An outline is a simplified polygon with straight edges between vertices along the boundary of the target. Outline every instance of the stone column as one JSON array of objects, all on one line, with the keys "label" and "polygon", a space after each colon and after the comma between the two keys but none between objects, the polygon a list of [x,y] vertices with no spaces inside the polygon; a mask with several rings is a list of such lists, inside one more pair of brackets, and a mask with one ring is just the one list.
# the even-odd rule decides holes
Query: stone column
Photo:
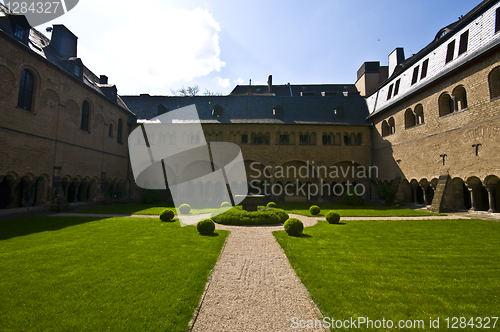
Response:
[{"label": "stone column", "polygon": [[476,199],[474,193],[474,191],[477,187],[477,185],[470,185],[466,184],[468,190],[469,190],[471,197],[471,203],[472,207],[471,207],[470,211],[478,211]]},{"label": "stone column", "polygon": [[81,192],[81,197],[78,197],[78,201],[82,201],[83,202],[87,201],[86,198],[86,193],[88,186],[89,188],[90,183],[88,182],[84,182],[80,185],[82,189]]},{"label": "stone column", "polygon": [[429,202],[429,196],[427,190],[429,187],[429,185],[427,184],[425,185],[421,185],[422,191],[423,189],[424,200],[424,204],[429,204],[432,202]]},{"label": "stone column", "polygon": [[75,188],[74,190],[75,190],[73,202],[69,202],[71,203],[75,203],[79,201],[78,198],[78,196],[79,190],[78,190],[81,184],[82,183],[78,180],[74,180],[73,183],[73,184]]},{"label": "stone column", "polygon": [[9,203],[7,207],[8,208],[14,208],[14,200],[15,190],[20,180],[18,180],[8,179],[7,181],[9,185],[10,189],[10,192]]},{"label": "stone column", "polygon": [[23,192],[21,206],[24,207],[28,207],[32,205],[30,203],[31,199],[31,188],[33,184],[34,181],[30,179],[23,179]]},{"label": "stone column", "polygon": [[488,193],[489,203],[489,207],[490,207],[488,211],[490,213],[496,213],[497,211],[496,209],[494,196],[496,187],[495,185],[486,185],[485,187]]}]

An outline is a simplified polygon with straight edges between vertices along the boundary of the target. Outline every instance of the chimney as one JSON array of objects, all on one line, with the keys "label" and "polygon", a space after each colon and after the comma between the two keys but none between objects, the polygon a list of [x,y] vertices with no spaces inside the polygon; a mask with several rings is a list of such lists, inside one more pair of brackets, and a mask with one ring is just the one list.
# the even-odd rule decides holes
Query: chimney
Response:
[{"label": "chimney", "polygon": [[268,92],[271,93],[272,93],[272,75],[269,75],[268,80]]},{"label": "chimney", "polygon": [[404,52],[404,48],[396,48],[389,56],[389,71],[388,76],[390,77],[394,72],[397,66],[405,60]]},{"label": "chimney", "polygon": [[99,84],[104,84],[102,85],[106,84],[107,86],[108,82],[108,77],[105,75],[100,75],[99,82]]},{"label": "chimney", "polygon": [[248,95],[250,96],[253,95],[253,89],[251,84],[251,80],[250,78],[249,83],[247,94]]},{"label": "chimney", "polygon": [[50,44],[64,59],[68,59],[72,57],[77,57],[77,43],[78,37],[76,36],[68,29],[63,25],[53,25],[52,35],[51,39]]}]

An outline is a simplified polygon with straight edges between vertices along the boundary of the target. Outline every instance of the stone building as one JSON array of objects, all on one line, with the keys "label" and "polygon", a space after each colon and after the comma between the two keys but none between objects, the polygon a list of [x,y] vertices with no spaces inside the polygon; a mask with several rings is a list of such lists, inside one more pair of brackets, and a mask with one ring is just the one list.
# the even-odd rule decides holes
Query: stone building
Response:
[{"label": "stone building", "polygon": [[373,163],[380,168],[380,180],[399,184],[399,200],[431,205],[434,211],[443,211],[467,209],[496,212],[500,205],[500,51],[500,2],[493,0],[487,0],[482,2],[469,13],[439,31],[432,42],[419,52],[405,59],[403,48],[397,48],[390,54],[388,67],[381,67],[378,62],[366,62],[358,73],[357,87],[366,98],[370,114],[369,118],[373,123],[372,149]]},{"label": "stone building", "polygon": [[62,25],[53,25],[51,40],[31,27],[24,16],[10,15],[4,7],[0,4],[0,153],[0,209],[40,206],[98,200],[127,194],[128,145],[127,140],[130,124],[134,122],[133,115],[117,94],[116,86],[109,84],[106,76],[98,77],[89,70],[77,56],[77,37]]},{"label": "stone building", "polygon": [[[185,140],[184,144],[189,144],[189,140],[199,141],[203,134],[207,142],[233,142],[240,146],[246,166],[248,183],[236,184],[257,193],[265,193],[265,185],[269,195],[281,200],[329,200],[342,194],[342,185],[349,183],[369,185],[370,181],[368,174],[352,174],[351,169],[356,168],[369,170],[371,163],[371,123],[367,120],[368,112],[365,101],[358,93],[350,94],[346,92],[328,96],[263,96],[256,94],[249,96],[212,96],[174,97],[142,95],[138,96],[122,96],[123,100],[142,122],[169,111],[195,104],[202,124],[203,133],[193,133],[185,138],[164,136],[151,138],[164,144],[166,140],[176,145],[176,140]],[[178,169],[167,169],[169,181],[174,178],[179,182],[183,181],[183,173],[190,170],[193,165],[179,165]],[[297,192],[297,188],[312,186],[319,189],[317,194],[313,189]],[[288,192],[295,195],[287,195],[279,190],[288,184],[292,188]],[[330,170],[343,169],[345,174],[333,174]],[[292,172],[302,167],[303,171],[300,175]],[[355,90],[354,85],[349,85],[346,89]],[[336,192],[332,189],[338,184]],[[272,185],[277,189],[272,192]],[[368,199],[368,192],[363,192]],[[217,193],[215,185],[213,191]]]}]

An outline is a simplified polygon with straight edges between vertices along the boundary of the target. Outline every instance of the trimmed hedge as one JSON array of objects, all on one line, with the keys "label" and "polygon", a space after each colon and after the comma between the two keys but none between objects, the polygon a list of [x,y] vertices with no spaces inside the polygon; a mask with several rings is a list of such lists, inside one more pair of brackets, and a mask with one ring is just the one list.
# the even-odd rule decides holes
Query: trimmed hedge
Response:
[{"label": "trimmed hedge", "polygon": [[266,207],[271,208],[277,208],[277,204],[274,202],[270,202],[268,203],[267,203]]},{"label": "trimmed hedge", "polygon": [[314,216],[319,214],[321,210],[320,209],[317,205],[313,205],[309,208],[309,212],[313,215],[314,215]]},{"label": "trimmed hedge", "polygon": [[284,223],[289,217],[288,213],[285,210],[281,209],[275,208],[271,210],[275,211],[273,212],[278,215],[280,219],[280,223]]},{"label": "trimmed hedge", "polygon": [[169,209],[164,209],[159,215],[160,220],[165,222],[169,222],[173,221],[174,215],[175,215],[173,211]]},{"label": "trimmed hedge", "polygon": [[191,210],[191,208],[189,204],[181,204],[178,209],[178,211],[182,214],[188,214]]},{"label": "trimmed hedge", "polygon": [[146,189],[142,194],[141,199],[141,203],[144,204],[159,204],[161,201],[161,195],[159,190]]},{"label": "trimmed hedge", "polygon": [[340,216],[337,212],[333,211],[329,211],[326,215],[326,219],[330,224],[337,223],[340,221]]},{"label": "trimmed hedge", "polygon": [[251,212],[244,210],[240,207],[235,207],[221,214],[216,215],[217,211],[212,212],[211,218],[215,222],[219,224],[230,225],[257,225],[276,224],[280,223],[281,217],[272,209],[263,209],[256,211],[251,211]]},{"label": "trimmed hedge", "polygon": [[346,205],[357,206],[365,205],[364,204],[364,198],[365,197],[356,195],[353,188],[351,186],[344,194],[342,198],[342,203]]},{"label": "trimmed hedge", "polygon": [[214,221],[211,219],[201,219],[197,224],[196,226],[198,231],[201,235],[209,235],[214,233],[215,227]]},{"label": "trimmed hedge", "polygon": [[284,230],[286,231],[288,235],[293,236],[300,236],[302,233],[304,228],[303,224],[299,219],[295,218],[289,218],[284,224]]},{"label": "trimmed hedge", "polygon": [[231,207],[232,206],[231,203],[227,202],[225,202],[221,203],[221,207],[220,205],[221,208],[226,207]]}]

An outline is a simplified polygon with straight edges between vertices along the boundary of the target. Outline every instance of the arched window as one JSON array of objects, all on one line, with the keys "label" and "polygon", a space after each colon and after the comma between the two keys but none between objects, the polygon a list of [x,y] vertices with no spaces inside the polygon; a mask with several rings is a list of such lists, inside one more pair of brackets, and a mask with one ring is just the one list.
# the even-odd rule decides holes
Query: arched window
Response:
[{"label": "arched window", "polygon": [[453,94],[455,98],[455,109],[458,111],[463,110],[467,108],[467,100],[466,91],[464,87],[463,86],[459,86],[454,89]]},{"label": "arched window", "polygon": [[491,99],[495,98],[500,97],[500,67],[495,67],[490,73],[488,79],[489,82],[490,96]]},{"label": "arched window", "polygon": [[415,115],[416,125],[419,125],[424,123],[424,117],[423,106],[420,104],[418,104],[415,108]]},{"label": "arched window", "polygon": [[84,101],[82,107],[81,127],[82,130],[89,131],[89,127],[90,111],[90,106],[88,102],[89,101]]},{"label": "arched window", "polygon": [[341,135],[340,133],[336,133],[334,137],[335,137],[334,142],[333,144],[337,145],[341,145]]},{"label": "arched window", "polygon": [[18,103],[17,107],[30,111],[32,110],[32,105],[34,89],[34,75],[28,70],[26,69],[22,71],[21,76],[18,99]]},{"label": "arched window", "polygon": [[450,114],[454,111],[454,104],[453,100],[449,94],[447,93],[443,93],[439,98],[439,116],[441,117]]},{"label": "arched window", "polygon": [[300,133],[299,138],[299,144],[311,144],[310,140],[310,136],[309,133],[305,133],[305,134]]},{"label": "arched window", "polygon": [[359,132],[356,136],[355,144],[357,145],[361,145],[362,143],[362,134],[360,133]]},{"label": "arched window", "polygon": [[391,117],[388,122],[389,128],[389,132],[390,134],[394,134],[396,130],[395,129],[395,121],[393,117]]},{"label": "arched window", "polygon": [[113,123],[110,123],[109,126],[109,134],[108,132],[109,137],[113,137]]},{"label": "arched window", "polygon": [[121,144],[122,142],[122,137],[123,123],[122,119],[120,119],[118,120],[117,135],[117,142]]},{"label": "arched window", "polygon": [[381,127],[382,137],[384,137],[390,135],[390,129],[388,124],[386,120],[385,119],[382,123]]},{"label": "arched window", "polygon": [[416,117],[414,113],[411,109],[407,109],[405,112],[405,128],[407,129],[412,127],[416,125]]},{"label": "arched window", "polygon": [[349,137],[349,145],[355,145],[356,143],[356,135],[353,133],[351,133]]}]

